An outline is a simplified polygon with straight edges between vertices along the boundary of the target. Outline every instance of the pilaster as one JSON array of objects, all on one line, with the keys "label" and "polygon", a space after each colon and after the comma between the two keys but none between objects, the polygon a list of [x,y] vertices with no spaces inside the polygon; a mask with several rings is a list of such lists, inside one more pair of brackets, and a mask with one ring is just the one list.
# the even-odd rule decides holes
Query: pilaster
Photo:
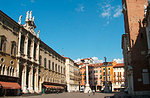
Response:
[{"label": "pilaster", "polygon": [[31,59],[33,62],[34,58],[34,39],[35,41],[34,37],[31,42]]},{"label": "pilaster", "polygon": [[28,92],[27,89],[26,81],[27,79],[26,80],[27,74],[27,64],[26,62],[23,66],[22,75],[22,82],[21,80],[22,84],[21,87],[22,85],[22,89],[23,93],[27,93]]},{"label": "pilaster", "polygon": [[28,85],[29,91],[30,93],[34,93],[33,88],[33,66],[34,65],[30,66],[30,69],[28,79],[29,77],[28,81]]},{"label": "pilaster", "polygon": [[36,58],[38,65],[39,63],[39,42],[37,42],[36,53]]},{"label": "pilaster", "polygon": [[27,58],[28,46],[28,34],[26,34],[25,39],[24,46],[24,50],[25,58]]},{"label": "pilaster", "polygon": [[35,76],[34,80],[34,84],[35,92],[38,93],[39,93],[39,92],[38,85],[39,87],[38,81],[38,77],[39,71],[38,73],[39,67],[36,67],[36,73],[34,74]]},{"label": "pilaster", "polygon": [[18,39],[18,49],[17,56],[20,56],[20,52],[21,44],[21,35],[22,29],[20,29]]}]

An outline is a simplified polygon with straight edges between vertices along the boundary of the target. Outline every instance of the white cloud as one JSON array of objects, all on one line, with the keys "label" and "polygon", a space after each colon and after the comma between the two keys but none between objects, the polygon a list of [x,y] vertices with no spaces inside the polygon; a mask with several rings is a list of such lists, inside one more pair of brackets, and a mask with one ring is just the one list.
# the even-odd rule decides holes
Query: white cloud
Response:
[{"label": "white cloud", "polygon": [[94,63],[103,63],[103,60],[101,60],[97,57],[92,57]]},{"label": "white cloud", "polygon": [[76,60],[73,61],[76,62],[76,63],[81,61],[82,58],[79,58]]},{"label": "white cloud", "polygon": [[119,5],[117,9],[115,10],[115,14],[112,16],[115,18],[120,16],[122,12],[122,9],[120,5]]},{"label": "white cloud", "polygon": [[75,7],[75,11],[80,12],[84,12],[85,11],[85,7],[81,4],[80,3],[76,9]]},{"label": "white cloud", "polygon": [[102,6],[102,11],[101,16],[105,18],[105,17],[109,18],[111,15],[111,11],[113,7],[109,4],[105,4],[107,5]]},{"label": "white cloud", "polygon": [[[92,57],[93,61],[93,63],[103,63],[103,60],[101,60],[97,57]],[[73,61],[77,63],[78,61],[79,63],[81,59],[82,59],[84,58],[79,58]]]},{"label": "white cloud", "polygon": [[116,61],[118,63],[123,63],[124,62],[122,57],[122,59],[117,58],[119,59],[113,59],[113,61]]}]

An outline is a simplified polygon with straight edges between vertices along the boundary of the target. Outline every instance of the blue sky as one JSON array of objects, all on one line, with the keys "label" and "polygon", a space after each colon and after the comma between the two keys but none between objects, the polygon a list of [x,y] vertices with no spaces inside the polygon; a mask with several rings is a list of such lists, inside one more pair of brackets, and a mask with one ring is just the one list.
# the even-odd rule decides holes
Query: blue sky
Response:
[{"label": "blue sky", "polygon": [[40,39],[50,46],[52,48],[57,52],[62,55],[69,57],[74,60],[81,58],[96,57],[100,60],[103,60],[105,55],[108,59],[108,61],[112,61],[114,59],[121,59],[123,58],[122,54],[121,43],[121,36],[124,32],[124,25],[123,16],[121,12],[122,10],[121,1],[123,0],[12,0],[1,0],[0,7],[1,10],[13,19],[18,22],[19,16],[23,14],[22,20],[22,24],[24,24],[26,13],[29,9],[30,12],[32,9],[33,16],[35,16],[35,23],[37,27],[35,31],[40,30]]}]

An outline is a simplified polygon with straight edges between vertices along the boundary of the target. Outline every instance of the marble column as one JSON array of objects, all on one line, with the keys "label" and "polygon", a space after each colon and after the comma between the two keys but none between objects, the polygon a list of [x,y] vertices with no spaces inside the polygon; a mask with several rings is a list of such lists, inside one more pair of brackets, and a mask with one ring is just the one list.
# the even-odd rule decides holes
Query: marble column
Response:
[{"label": "marble column", "polygon": [[30,93],[34,93],[33,88],[33,66],[34,65],[30,66],[30,68],[28,80],[28,85],[29,91]]},{"label": "marble column", "polygon": [[3,64],[1,64],[1,75],[3,75]]},{"label": "marble column", "polygon": [[21,34],[22,30],[21,28],[19,32],[18,43],[18,49],[17,56],[20,56],[20,52],[21,44]]},{"label": "marble column", "polygon": [[27,93],[28,92],[27,89],[26,81],[27,79],[26,80],[27,74],[27,64],[24,64],[23,67],[22,73],[22,77],[21,86],[23,93]]},{"label": "marble column", "polygon": [[38,81],[38,73],[39,75],[38,69],[40,68],[36,67],[36,71],[34,75],[35,75],[34,80],[34,88],[36,93],[39,93],[38,84],[39,86]]},{"label": "marble column", "polygon": [[88,68],[88,64],[84,65],[86,66],[86,83],[84,93],[87,93],[92,90],[91,89],[89,86],[89,81]]},{"label": "marble column", "polygon": [[4,75],[7,75],[7,68],[8,68],[5,64]]},{"label": "marble column", "polygon": [[110,92],[108,83],[107,82],[107,66],[108,62],[106,62],[106,57],[104,57],[105,59],[104,66],[105,64],[105,85],[104,92],[106,93]]},{"label": "marble column", "polygon": [[25,58],[27,58],[28,46],[28,34],[26,34],[24,44],[24,50]]},{"label": "marble column", "polygon": [[20,61],[18,60],[17,59],[17,63],[16,72],[16,77],[19,77],[19,71],[20,63],[19,65]]},{"label": "marble column", "polygon": [[34,39],[35,41],[34,37],[31,42],[31,56],[30,54],[31,57],[32,62],[34,59]]},{"label": "marble column", "polygon": [[36,53],[36,58],[38,65],[39,63],[39,42],[37,42]]}]

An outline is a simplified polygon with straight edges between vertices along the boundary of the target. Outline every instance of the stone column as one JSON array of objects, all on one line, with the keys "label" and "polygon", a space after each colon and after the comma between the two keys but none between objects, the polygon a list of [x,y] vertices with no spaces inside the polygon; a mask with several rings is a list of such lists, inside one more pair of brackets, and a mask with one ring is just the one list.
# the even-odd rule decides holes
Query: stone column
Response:
[{"label": "stone column", "polygon": [[33,66],[34,65],[30,66],[30,68],[28,80],[28,85],[29,91],[30,93],[34,93],[33,88]]},{"label": "stone column", "polygon": [[34,39],[35,41],[34,37],[31,42],[31,56],[30,54],[31,57],[32,62],[34,59]]},{"label": "stone column", "polygon": [[26,80],[27,74],[27,64],[25,64],[23,65],[22,76],[22,81],[21,82],[22,86],[21,84],[23,93],[27,93],[28,92],[27,89],[26,81],[27,79]]},{"label": "stone column", "polygon": [[89,86],[89,81],[88,68],[88,64],[84,65],[86,66],[86,83],[85,87],[86,85],[84,92],[84,93],[88,93],[89,89],[91,92],[91,88]]},{"label": "stone column", "polygon": [[37,42],[36,53],[36,58],[38,65],[39,63],[39,42]]},{"label": "stone column", "polygon": [[4,75],[7,75],[7,66],[5,65]]},{"label": "stone column", "polygon": [[17,60],[17,64],[16,71],[16,77],[19,77],[19,69],[20,63],[19,65],[20,61],[18,60]]},{"label": "stone column", "polygon": [[20,56],[20,52],[21,44],[21,35],[22,29],[20,29],[18,39],[18,51],[17,56]]},{"label": "stone column", "polygon": [[104,57],[105,59],[104,66],[105,64],[105,85],[104,92],[106,93],[110,92],[109,87],[107,81],[107,66],[108,62],[106,62],[106,57]]},{"label": "stone column", "polygon": [[28,46],[28,34],[26,34],[25,39],[24,46],[24,50],[25,58],[27,58]]},{"label": "stone column", "polygon": [[3,64],[1,64],[1,75],[3,75]]},{"label": "stone column", "polygon": [[38,73],[39,75],[38,69],[40,68],[36,67],[36,73],[34,74],[35,76],[34,80],[34,84],[35,92],[38,93],[39,93],[38,84],[39,86],[38,81]]}]

